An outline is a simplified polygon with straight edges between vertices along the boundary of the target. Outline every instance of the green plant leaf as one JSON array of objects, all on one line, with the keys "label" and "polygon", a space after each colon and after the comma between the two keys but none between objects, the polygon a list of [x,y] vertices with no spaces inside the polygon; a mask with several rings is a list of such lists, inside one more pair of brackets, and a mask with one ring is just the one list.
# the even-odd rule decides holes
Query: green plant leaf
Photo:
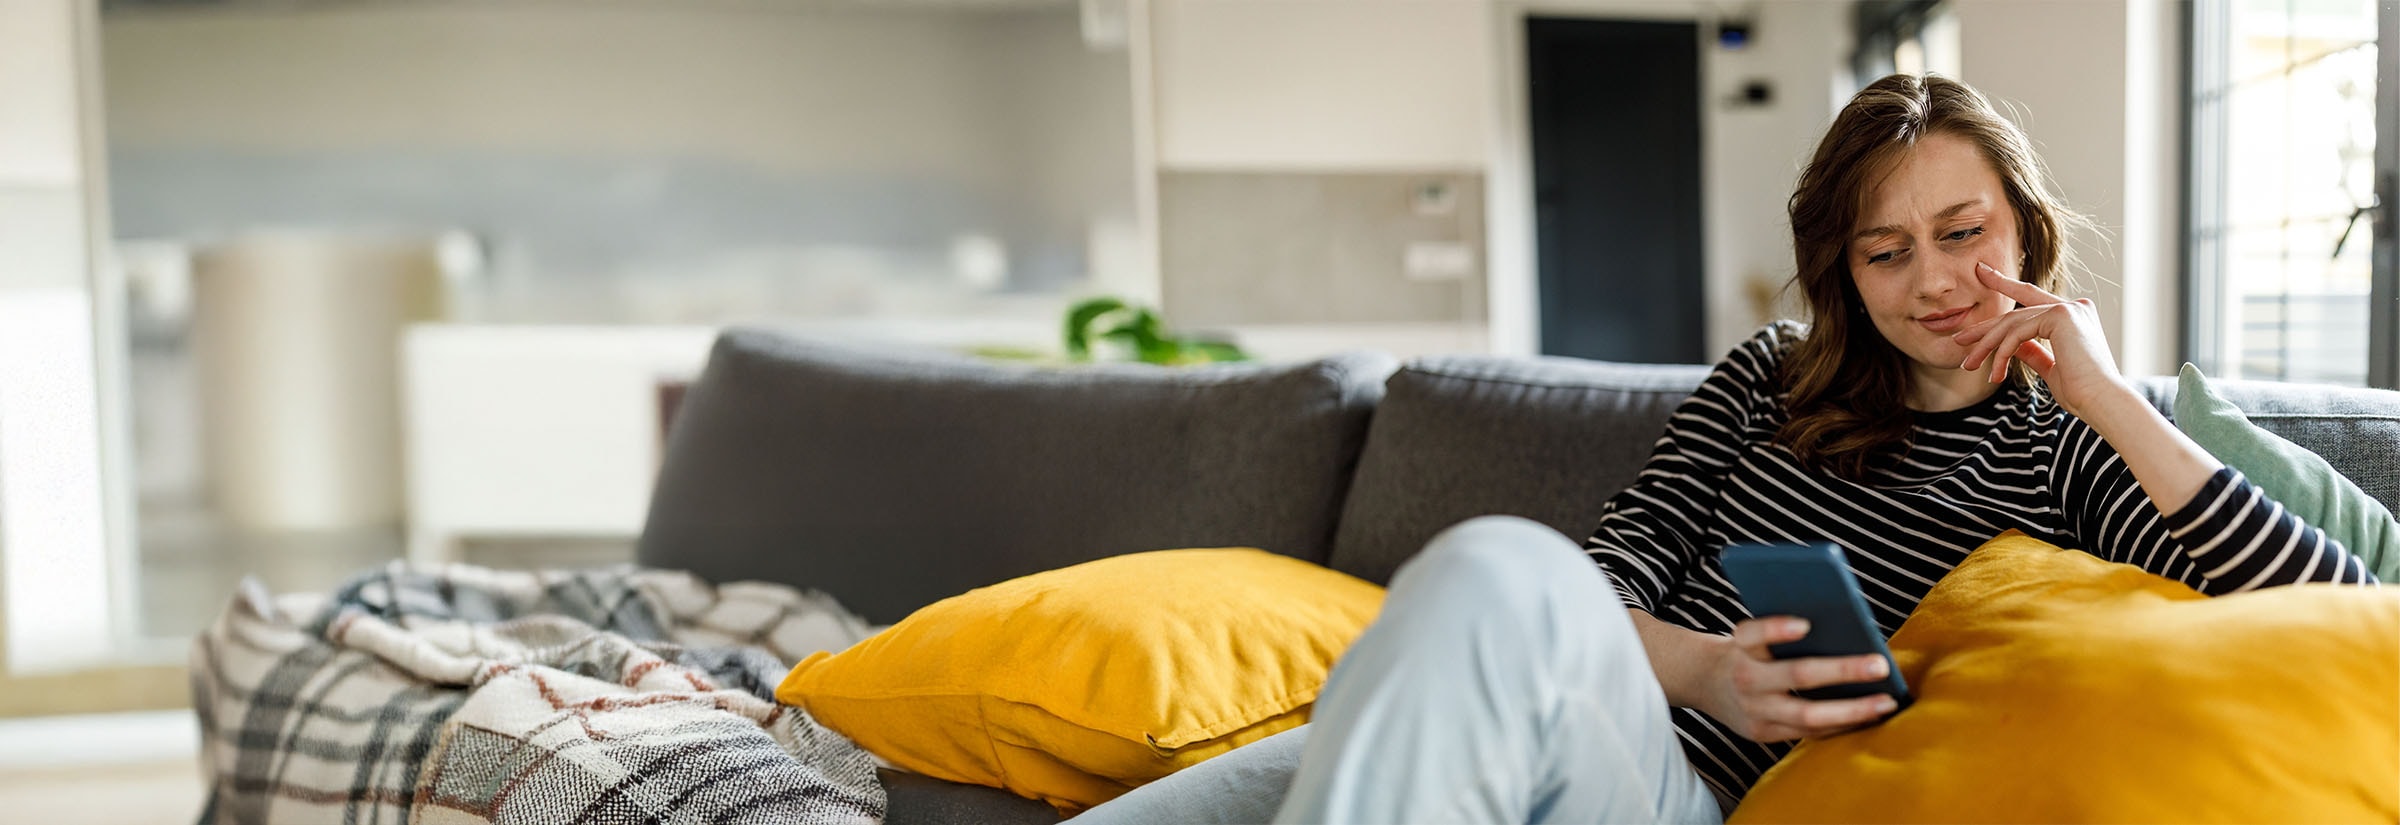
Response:
[{"label": "green plant leaf", "polygon": [[1158,313],[1150,308],[1131,305],[1117,298],[1100,297],[1074,304],[1066,317],[1065,332],[1067,356],[1071,361],[1086,362],[1093,360],[1092,347],[1095,341],[1109,341],[1122,345],[1137,361],[1165,365],[1182,365],[1251,360],[1249,355],[1231,343],[1199,337],[1181,337],[1170,335]]},{"label": "green plant leaf", "polygon": [[1214,341],[1190,342],[1190,347],[1206,355],[1209,362],[1244,362],[1252,360],[1247,353],[1234,344]]},{"label": "green plant leaf", "polygon": [[1101,317],[1126,308],[1126,303],[1116,298],[1102,297],[1087,300],[1072,306],[1066,318],[1064,332],[1066,353],[1071,360],[1085,361],[1090,359],[1091,328]]}]

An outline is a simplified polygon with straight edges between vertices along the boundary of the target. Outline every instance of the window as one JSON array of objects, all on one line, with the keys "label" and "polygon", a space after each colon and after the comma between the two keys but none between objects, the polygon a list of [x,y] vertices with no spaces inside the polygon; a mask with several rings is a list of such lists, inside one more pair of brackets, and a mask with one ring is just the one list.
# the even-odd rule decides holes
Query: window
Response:
[{"label": "window", "polygon": [[2391,199],[2391,90],[2377,87],[2390,81],[2391,56],[2378,53],[2379,32],[2390,32],[2397,4],[2375,0],[2201,0],[2192,7],[2189,325],[2186,343],[2195,361],[2215,376],[2393,387],[2393,276],[2391,215],[2377,216],[2378,203]]},{"label": "window", "polygon": [[1946,3],[1935,0],[1863,0],[1855,6],[1853,24],[1855,44],[1850,64],[1857,87],[1861,87],[1893,72],[1916,75],[1932,72],[1955,78],[1960,76],[1958,19]]}]

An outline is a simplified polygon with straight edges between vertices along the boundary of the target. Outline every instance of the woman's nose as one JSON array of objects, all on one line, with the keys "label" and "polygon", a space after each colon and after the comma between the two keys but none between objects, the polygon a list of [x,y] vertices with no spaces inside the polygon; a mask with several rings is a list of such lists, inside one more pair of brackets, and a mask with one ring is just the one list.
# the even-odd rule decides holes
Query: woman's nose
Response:
[{"label": "woman's nose", "polygon": [[1968,258],[1943,258],[1927,262],[1926,266],[1920,268],[1917,280],[1917,290],[1922,297],[1937,298],[1976,282],[1973,270],[1976,261]]}]

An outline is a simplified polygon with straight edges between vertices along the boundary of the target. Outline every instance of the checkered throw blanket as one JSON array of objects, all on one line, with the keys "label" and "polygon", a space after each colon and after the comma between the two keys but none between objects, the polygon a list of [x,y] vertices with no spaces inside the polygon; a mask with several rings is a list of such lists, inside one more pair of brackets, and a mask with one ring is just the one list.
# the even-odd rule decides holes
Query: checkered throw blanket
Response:
[{"label": "checkered throw blanket", "polygon": [[828,597],[750,582],[714,587],[688,574],[628,567],[595,571],[520,573],[453,565],[432,571],[396,563],[356,578],[333,594],[272,596],[249,580],[212,628],[195,641],[191,674],[211,792],[201,823],[617,823],[656,822],[878,823],[886,801],[869,754],[771,695],[790,663],[815,650],[841,650],[869,634],[867,626]]}]

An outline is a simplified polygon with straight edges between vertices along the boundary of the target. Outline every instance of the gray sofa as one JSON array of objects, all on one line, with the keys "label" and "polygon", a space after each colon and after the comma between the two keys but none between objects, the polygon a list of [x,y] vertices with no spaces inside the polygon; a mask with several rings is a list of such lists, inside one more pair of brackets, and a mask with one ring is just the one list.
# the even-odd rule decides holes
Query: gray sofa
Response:
[{"label": "gray sofa", "polygon": [[[1115,554],[1174,547],[1254,546],[1319,563],[1380,583],[1439,529],[1480,514],[1516,513],[1580,538],[1589,531],[1604,501],[1633,479],[1670,413],[1707,374],[1707,366],[1624,365],[1567,359],[1454,356],[1408,361],[1362,352],[1306,363],[1169,369],[1129,366],[1050,369],[994,364],[946,354],[848,347],[746,328],[725,333],[678,409],[638,554],[641,564],[688,569],[715,581],[762,579],[826,590],[875,623],[891,623],[924,604],[983,585]],[[2400,503],[2400,393],[2229,381],[2224,391],[2261,425],[2316,451],[2389,507]],[[1056,822],[1049,807],[997,791],[886,771],[891,824]],[[2173,381],[2153,378],[2142,387],[2163,410],[2172,402]]]}]

